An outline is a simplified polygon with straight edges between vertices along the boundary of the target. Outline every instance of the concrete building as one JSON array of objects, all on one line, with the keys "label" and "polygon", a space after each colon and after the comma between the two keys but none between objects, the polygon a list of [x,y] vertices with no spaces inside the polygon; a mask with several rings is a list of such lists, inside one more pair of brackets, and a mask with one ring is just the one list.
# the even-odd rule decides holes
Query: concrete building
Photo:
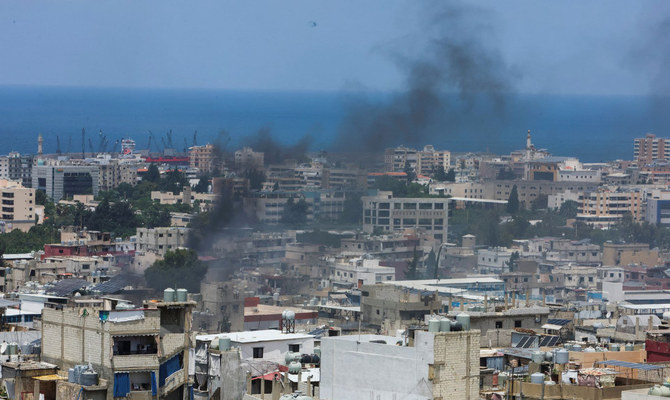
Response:
[{"label": "concrete building", "polygon": [[606,266],[616,266],[643,265],[649,267],[660,265],[661,261],[659,257],[659,249],[650,249],[648,244],[640,243],[613,243],[607,242],[603,244],[602,264]]},{"label": "concrete building", "polygon": [[44,190],[48,197],[55,201],[71,198],[74,194],[90,194],[97,195],[99,191],[99,166],[43,165],[38,165],[33,167],[32,178],[32,188]]},{"label": "concrete building", "polygon": [[423,319],[425,315],[437,312],[442,309],[442,303],[434,292],[429,293],[412,291],[411,289],[393,285],[384,285],[376,284],[361,287],[361,310],[364,321],[369,324],[381,327],[386,326],[389,322],[393,324],[395,329],[400,329],[404,324],[415,323]]},{"label": "concrete building", "polygon": [[32,187],[32,170],[34,159],[33,155],[22,155],[16,152],[11,152],[6,156],[0,156],[0,179],[5,179],[13,181],[21,182],[24,187]]},{"label": "concrete building", "polygon": [[599,184],[588,182],[569,182],[537,181],[507,181],[497,180],[484,183],[487,187],[485,191],[488,198],[498,200],[508,200],[513,187],[517,185],[517,191],[520,204],[526,208],[530,208],[535,200],[542,196],[548,196],[554,194],[562,193],[566,191],[581,192],[593,190]]},{"label": "concrete building", "polygon": [[159,227],[155,228],[137,228],[136,236],[137,240],[136,250],[143,252],[151,252],[159,255],[164,256],[167,251],[174,250],[178,248],[185,248],[187,244],[189,229],[176,227]]},{"label": "concrete building", "polygon": [[204,314],[203,318],[199,318],[196,324],[194,314],[194,325],[199,330],[203,332],[217,332],[240,331],[244,330],[244,309],[245,303],[242,282],[226,281],[228,282],[207,282],[203,280],[200,291],[202,296],[202,303],[199,307],[200,311]]},{"label": "concrete building", "polygon": [[240,170],[251,169],[262,170],[264,166],[264,152],[255,152],[252,148],[248,147],[243,147],[242,149],[235,151],[234,155],[235,165],[236,169]]},{"label": "concrete building", "polygon": [[660,190],[654,190],[647,199],[644,220],[652,224],[661,225],[670,225],[670,191]]},{"label": "concrete building", "polygon": [[23,187],[20,182],[10,181],[4,179],[0,179],[0,198],[2,202],[2,212],[0,215],[0,231],[7,232],[17,229],[24,231],[28,231],[32,226],[43,223],[43,212],[44,206],[36,205],[35,200],[35,189]]},{"label": "concrete building", "polygon": [[512,252],[504,248],[489,248],[487,249],[481,249],[477,250],[477,268],[479,272],[484,274],[489,273],[495,273],[497,274],[505,272],[509,270],[509,263],[512,253]]},{"label": "concrete building", "polygon": [[395,344],[403,338],[374,335],[360,335],[329,337],[321,338],[321,366],[320,399],[344,399],[353,400],[386,399],[428,400],[439,399],[479,399],[479,358],[480,334],[477,330],[461,332],[435,332],[415,331],[412,346],[400,346]]},{"label": "concrete building", "polygon": [[432,175],[440,168],[444,170],[445,172],[449,170],[451,162],[451,153],[448,151],[441,151],[437,150],[431,145],[426,145],[423,149],[417,153],[417,161],[415,171],[416,175]]},{"label": "concrete building", "polygon": [[563,204],[567,201],[571,201],[578,202],[580,194],[579,193],[566,190],[565,192],[549,195],[547,197],[547,205],[548,209],[555,210],[559,210]]},{"label": "concrete building", "polygon": [[379,192],[374,196],[366,196],[362,197],[363,207],[363,230],[367,233],[378,231],[389,233],[400,231],[407,228],[424,229],[427,233],[431,233],[434,239],[442,241],[446,240],[448,227],[448,199],[432,198],[394,198],[392,192]]},{"label": "concrete building", "polygon": [[313,354],[315,337],[305,333],[286,333],[278,330],[270,329],[267,330],[262,330],[204,335],[197,336],[195,340],[210,340],[223,337],[230,339],[233,346],[239,347],[242,360],[263,360],[284,364],[286,352],[292,352],[304,354]]},{"label": "concrete building", "polygon": [[658,160],[670,160],[670,145],[667,141],[667,139],[661,138],[657,138],[654,134],[648,133],[642,138],[634,138],[634,159],[640,164],[646,164]]},{"label": "concrete building", "polygon": [[379,264],[380,260],[370,259],[354,259],[346,263],[335,263],[331,271],[330,280],[333,286],[352,288],[359,288],[364,285],[368,285],[395,280],[395,268],[380,266]]},{"label": "concrete building", "polygon": [[111,159],[106,162],[99,164],[98,184],[99,190],[108,191],[117,187],[122,183],[126,183],[132,185],[136,185],[138,181],[138,169],[141,164],[134,162],[130,162],[123,160]]},{"label": "concrete building", "polygon": [[342,214],[346,197],[344,192],[339,191],[321,190],[315,191],[304,191],[298,194],[284,191],[264,191],[252,193],[243,198],[243,205],[245,213],[255,218],[260,222],[268,224],[277,224],[281,222],[283,217],[286,204],[291,198],[296,203],[302,199],[307,203],[306,217],[307,221],[311,221],[317,218],[328,220],[338,220]]},{"label": "concrete building", "polygon": [[606,228],[618,223],[626,213],[631,213],[635,221],[640,222],[643,218],[645,214],[645,195],[643,191],[637,190],[624,190],[616,188],[601,188],[595,191],[586,192],[580,195],[577,220],[597,227]]},{"label": "concrete building", "polygon": [[400,147],[386,149],[384,157],[385,171],[388,172],[403,172],[408,168],[414,170],[416,167],[418,155],[416,149],[407,148],[403,146],[398,146]]},{"label": "concrete building", "polygon": [[189,168],[196,168],[203,173],[212,173],[217,166],[217,160],[215,147],[211,143],[203,146],[194,146],[189,148]]},{"label": "concrete building", "polygon": [[106,399],[110,400],[114,398],[143,399],[151,398],[152,394],[162,399],[173,400],[188,400],[188,373],[192,307],[196,306],[194,302],[145,303],[143,308],[124,310],[115,309],[115,300],[105,300],[103,307],[84,306],[80,307],[44,308],[42,316],[42,341],[41,354],[42,360],[56,365],[63,371],[76,365],[91,363],[95,370],[108,383]]}]

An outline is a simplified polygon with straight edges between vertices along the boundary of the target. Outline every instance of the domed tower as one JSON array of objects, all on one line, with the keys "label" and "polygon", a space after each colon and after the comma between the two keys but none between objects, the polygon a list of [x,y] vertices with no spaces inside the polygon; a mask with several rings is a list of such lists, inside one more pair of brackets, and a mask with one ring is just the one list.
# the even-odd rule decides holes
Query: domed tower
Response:
[{"label": "domed tower", "polygon": [[38,155],[42,155],[43,153],[43,137],[41,133],[38,136]]}]

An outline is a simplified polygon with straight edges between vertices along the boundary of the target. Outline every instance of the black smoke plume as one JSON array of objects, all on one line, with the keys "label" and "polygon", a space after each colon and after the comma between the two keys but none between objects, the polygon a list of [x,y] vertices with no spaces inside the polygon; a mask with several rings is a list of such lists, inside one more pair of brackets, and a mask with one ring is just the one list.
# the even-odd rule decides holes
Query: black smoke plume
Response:
[{"label": "black smoke plume", "polygon": [[[425,14],[421,19],[425,24],[423,32],[419,37],[390,49],[391,57],[399,68],[405,72],[406,88],[387,102],[376,102],[357,100],[352,103],[335,145],[337,151],[378,151],[386,147],[401,144],[424,144],[438,132],[448,134],[451,128],[468,123],[468,119],[490,118],[490,115],[476,115],[475,104],[483,100],[494,114],[504,111],[504,97],[510,90],[514,75],[497,50],[490,45],[494,40],[495,31],[491,14],[465,4],[453,3],[431,2],[429,7],[424,5]],[[421,54],[412,55],[417,49]]]}]

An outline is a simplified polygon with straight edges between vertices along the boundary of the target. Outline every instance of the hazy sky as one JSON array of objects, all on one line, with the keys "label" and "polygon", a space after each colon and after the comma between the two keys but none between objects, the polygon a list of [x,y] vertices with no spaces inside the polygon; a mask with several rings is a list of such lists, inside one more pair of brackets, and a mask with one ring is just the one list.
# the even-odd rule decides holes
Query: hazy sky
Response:
[{"label": "hazy sky", "polygon": [[[388,53],[395,51],[410,53],[420,51],[425,32],[425,18],[435,3],[417,0],[349,1],[221,1],[109,1],[46,1],[2,0],[0,4],[0,84],[249,89],[258,90],[338,90],[361,87],[374,90],[392,90],[403,88],[403,75]],[[536,93],[645,94],[657,88],[658,72],[667,68],[670,36],[659,34],[657,27],[670,16],[670,1],[539,1],[468,1],[485,12],[487,45],[498,50],[507,64],[516,72],[515,91]]]}]

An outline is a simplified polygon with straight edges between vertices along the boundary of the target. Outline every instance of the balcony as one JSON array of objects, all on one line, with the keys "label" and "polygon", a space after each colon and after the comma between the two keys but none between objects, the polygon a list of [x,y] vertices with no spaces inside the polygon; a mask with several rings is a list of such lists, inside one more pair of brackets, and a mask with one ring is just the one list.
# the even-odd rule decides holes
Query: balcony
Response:
[{"label": "balcony", "polygon": [[116,370],[148,369],[153,370],[158,370],[159,364],[158,356],[155,354],[135,354],[133,355],[115,355],[112,359],[112,367]]},{"label": "balcony", "polygon": [[161,395],[166,395],[181,386],[185,383],[184,372],[183,368],[176,371],[165,379],[165,385],[160,388]]}]

